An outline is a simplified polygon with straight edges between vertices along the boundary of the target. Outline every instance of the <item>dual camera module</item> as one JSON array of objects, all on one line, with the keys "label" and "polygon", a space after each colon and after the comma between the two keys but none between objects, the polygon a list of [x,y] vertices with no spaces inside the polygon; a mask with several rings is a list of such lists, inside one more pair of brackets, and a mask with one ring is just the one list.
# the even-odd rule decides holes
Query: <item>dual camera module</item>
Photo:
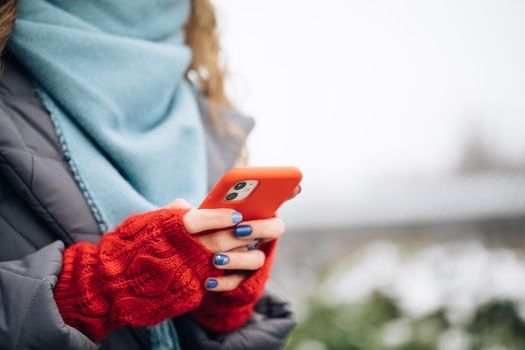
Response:
[{"label": "dual camera module", "polygon": [[248,197],[250,193],[254,190],[258,183],[258,180],[247,180],[241,181],[236,183],[228,192],[226,196],[224,197],[225,201],[229,201],[240,200]]}]

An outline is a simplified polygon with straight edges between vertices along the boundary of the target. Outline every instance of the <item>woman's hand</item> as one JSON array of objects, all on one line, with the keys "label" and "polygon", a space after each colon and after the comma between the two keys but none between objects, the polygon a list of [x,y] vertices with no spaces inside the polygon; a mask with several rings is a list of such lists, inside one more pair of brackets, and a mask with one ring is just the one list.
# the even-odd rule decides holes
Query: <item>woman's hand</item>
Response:
[{"label": "woman's hand", "polygon": [[259,241],[271,241],[281,236],[285,231],[284,222],[278,218],[242,222],[242,215],[231,209],[197,209],[182,199],[176,199],[168,208],[188,210],[183,219],[186,230],[202,243],[210,251],[214,254],[212,263],[216,268],[224,270],[236,270],[236,271],[221,277],[208,278],[205,282],[205,287],[211,291],[229,291],[234,289],[248,276],[240,270],[248,271],[260,269],[265,263],[265,254],[260,250],[254,249]]},{"label": "woman's hand", "polygon": [[[270,276],[270,272],[275,253],[276,243],[275,239],[284,233],[284,223],[278,218],[248,221],[239,224],[234,228],[224,228],[199,236],[201,241],[206,245],[210,246],[210,242],[214,242],[223,249],[219,249],[214,253],[215,266],[222,269],[237,269],[224,276],[208,278],[205,282],[206,289],[213,291],[224,291],[224,293],[210,293],[206,294],[200,306],[192,312],[192,317],[206,329],[215,333],[227,333],[236,330],[252,317],[254,307],[264,292],[264,287]],[[253,242],[257,237],[267,242],[258,249],[253,249],[253,245],[245,246],[249,241]],[[186,209],[189,209],[186,220],[191,221],[196,215],[203,214],[186,204]],[[228,263],[224,264],[217,264],[217,255],[221,261],[224,255]],[[288,199],[295,197],[301,191],[298,186]],[[257,269],[248,273],[244,270]],[[249,256],[252,256],[254,260],[250,260]],[[184,205],[182,201],[178,205]],[[227,213],[232,214],[231,210]],[[233,249],[225,250],[232,247]]]}]

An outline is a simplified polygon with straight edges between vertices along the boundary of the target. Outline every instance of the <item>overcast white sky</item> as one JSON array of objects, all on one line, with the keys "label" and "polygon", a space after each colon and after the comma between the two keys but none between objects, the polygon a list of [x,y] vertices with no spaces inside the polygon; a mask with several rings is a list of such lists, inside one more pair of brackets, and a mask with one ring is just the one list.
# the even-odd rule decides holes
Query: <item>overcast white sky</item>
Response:
[{"label": "overcast white sky", "polygon": [[287,164],[299,166],[304,172],[305,199],[340,194],[351,196],[375,178],[404,175],[445,173],[454,167],[469,129],[478,124],[495,149],[505,157],[525,159],[525,2],[518,0],[407,0],[403,1],[381,0],[352,1],[334,0],[317,1],[307,0],[216,0],[226,60],[233,74],[230,89],[239,108],[257,118],[257,127],[249,142],[252,165],[270,165]]}]

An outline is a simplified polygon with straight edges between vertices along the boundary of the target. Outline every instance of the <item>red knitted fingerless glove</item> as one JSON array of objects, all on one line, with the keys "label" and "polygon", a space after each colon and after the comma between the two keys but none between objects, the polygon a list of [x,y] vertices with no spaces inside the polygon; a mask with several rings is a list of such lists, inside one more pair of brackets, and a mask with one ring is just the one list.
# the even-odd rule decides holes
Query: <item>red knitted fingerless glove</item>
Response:
[{"label": "red knitted fingerless glove", "polygon": [[79,330],[95,341],[105,338],[111,330],[125,325],[140,326],[152,326],[166,319],[180,315],[196,308],[200,303],[206,292],[202,284],[207,277],[223,274],[211,265],[212,254],[185,230],[182,220],[185,211],[173,209],[162,209],[143,214],[133,215],[128,218],[112,232],[104,235],[98,244],[83,242],[72,245],[65,250],[63,258],[63,268],[54,291],[54,297],[61,315],[65,323]]},{"label": "red knitted fingerless glove", "polygon": [[263,267],[255,271],[234,290],[226,292],[207,292],[200,306],[192,312],[192,316],[202,325],[209,330],[219,333],[224,333],[233,331],[240,327],[251,317],[254,306],[263,294],[265,285],[269,278],[277,242],[278,241],[274,240],[264,244],[261,248],[266,253],[266,259]]}]

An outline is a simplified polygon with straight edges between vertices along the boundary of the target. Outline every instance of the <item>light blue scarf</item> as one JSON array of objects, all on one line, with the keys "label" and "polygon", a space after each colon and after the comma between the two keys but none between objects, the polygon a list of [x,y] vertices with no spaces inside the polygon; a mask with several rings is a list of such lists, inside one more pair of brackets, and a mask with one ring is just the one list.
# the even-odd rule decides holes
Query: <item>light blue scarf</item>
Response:
[{"label": "light blue scarf", "polygon": [[[192,53],[185,45],[183,29],[190,11],[191,0],[19,0],[17,18],[9,46],[14,55],[32,74],[38,87],[37,91],[50,113],[75,176],[103,230],[112,228],[133,212],[143,212],[164,206],[177,197],[182,197],[197,205],[205,195],[207,171],[204,137],[194,90],[184,77]],[[153,328],[152,343],[156,349],[169,348],[170,342],[176,346],[176,334],[170,322]]]}]

